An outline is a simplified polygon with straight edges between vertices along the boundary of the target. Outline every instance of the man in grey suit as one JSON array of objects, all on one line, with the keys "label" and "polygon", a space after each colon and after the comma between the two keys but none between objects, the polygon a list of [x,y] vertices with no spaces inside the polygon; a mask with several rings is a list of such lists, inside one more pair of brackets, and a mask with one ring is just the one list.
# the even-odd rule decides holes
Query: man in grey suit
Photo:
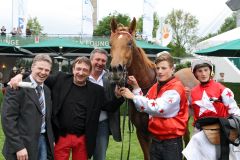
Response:
[{"label": "man in grey suit", "polygon": [[51,70],[52,62],[51,58],[45,54],[40,54],[35,56],[32,63],[31,72],[30,76],[25,79],[26,82],[31,82],[37,88],[19,88],[18,90],[12,89],[8,87],[3,101],[1,117],[2,119],[2,126],[5,136],[5,140],[3,150],[3,154],[6,160],[42,160],[53,159],[53,148],[54,140],[51,122],[52,108],[51,95],[50,91],[48,87],[44,85],[44,82],[49,75]]},{"label": "man in grey suit", "polygon": [[[109,139],[109,135],[111,134],[112,135],[114,140],[118,142],[122,141],[121,140],[120,121],[120,113],[119,109],[114,112],[101,111],[99,119],[98,129],[97,134],[95,152],[94,150],[93,160],[105,160],[106,158],[106,153],[108,145]],[[112,100],[113,99],[114,91],[114,86],[111,85],[106,75],[107,72],[105,70],[108,58],[108,53],[106,50],[97,48],[92,51],[90,55],[91,65],[92,63],[92,69],[91,74],[88,79],[92,82],[104,87],[104,89],[105,95],[108,100]]]}]

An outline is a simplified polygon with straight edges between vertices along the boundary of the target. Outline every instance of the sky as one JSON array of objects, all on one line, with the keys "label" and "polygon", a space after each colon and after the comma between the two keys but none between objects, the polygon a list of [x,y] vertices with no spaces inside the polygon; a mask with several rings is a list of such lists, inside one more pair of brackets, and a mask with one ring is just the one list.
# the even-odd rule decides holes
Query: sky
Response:
[{"label": "sky", "polygon": [[[28,0],[28,16],[37,17],[41,25],[44,26],[44,33],[53,34],[79,34],[81,29],[81,0]],[[165,17],[174,9],[181,9],[185,12],[189,12],[199,20],[198,31],[198,36],[203,36],[209,33],[216,32],[224,21],[224,19],[232,14],[232,12],[225,3],[228,0],[160,0],[156,0],[155,11],[158,13],[159,17]],[[98,20],[100,20],[104,17],[115,11],[119,12],[117,13],[128,14],[132,18],[134,17],[139,18],[143,13],[143,0],[98,0]],[[5,26],[10,33],[12,26],[12,0],[0,0],[0,26]]]}]

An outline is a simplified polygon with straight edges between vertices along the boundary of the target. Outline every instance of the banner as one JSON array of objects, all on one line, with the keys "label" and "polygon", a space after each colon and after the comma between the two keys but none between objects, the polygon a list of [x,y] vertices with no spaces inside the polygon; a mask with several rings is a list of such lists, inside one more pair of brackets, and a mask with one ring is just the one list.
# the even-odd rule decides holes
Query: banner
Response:
[{"label": "banner", "polygon": [[143,9],[143,36],[142,34],[143,38],[143,39],[151,41],[152,39],[152,34],[154,23],[153,15],[154,13],[154,8],[155,0],[144,0]]},{"label": "banner", "polygon": [[163,46],[167,46],[170,43],[172,39],[173,33],[171,26],[168,24],[163,24],[162,26],[161,24],[157,31],[156,36],[157,43]]},{"label": "banner", "polygon": [[26,33],[25,32],[27,23],[27,5],[28,0],[12,0],[12,15],[13,13],[12,18],[12,27],[19,28],[17,27],[21,28],[22,32]]},{"label": "banner", "polygon": [[92,4],[90,0],[82,0],[83,4],[82,2],[82,24],[81,29],[82,27],[81,34],[84,36],[91,37],[93,34],[93,14],[94,10]]}]

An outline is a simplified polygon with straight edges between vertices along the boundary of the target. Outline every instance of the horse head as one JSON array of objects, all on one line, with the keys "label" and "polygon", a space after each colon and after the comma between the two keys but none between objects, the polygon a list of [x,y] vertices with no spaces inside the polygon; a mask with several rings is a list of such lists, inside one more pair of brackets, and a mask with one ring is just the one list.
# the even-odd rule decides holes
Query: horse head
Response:
[{"label": "horse head", "polygon": [[135,34],[136,23],[136,19],[134,17],[133,19],[129,26],[123,26],[122,24],[118,24],[115,18],[113,18],[111,22],[111,29],[110,44],[111,48],[110,52],[111,56],[110,71],[110,80],[117,83],[124,83],[124,79],[126,80],[127,73],[127,69],[131,64],[133,57],[132,53],[134,48],[136,48],[136,45],[134,40]]},{"label": "horse head", "polygon": [[[136,76],[135,77],[138,81],[140,86],[145,88],[150,85],[148,85],[148,83],[154,81],[151,79],[155,79],[155,67],[154,63],[150,61],[142,48],[137,47],[135,40],[136,20],[134,17],[133,19],[129,25],[130,26],[124,26],[121,24],[117,24],[116,19],[113,18],[111,22],[111,29],[110,44],[111,48],[110,52],[112,60],[111,59],[110,68],[110,72],[109,79],[113,82],[117,83],[118,84],[124,84],[127,77],[127,74],[132,75]],[[143,78],[142,75],[147,75]],[[140,85],[145,84],[144,87]]]}]

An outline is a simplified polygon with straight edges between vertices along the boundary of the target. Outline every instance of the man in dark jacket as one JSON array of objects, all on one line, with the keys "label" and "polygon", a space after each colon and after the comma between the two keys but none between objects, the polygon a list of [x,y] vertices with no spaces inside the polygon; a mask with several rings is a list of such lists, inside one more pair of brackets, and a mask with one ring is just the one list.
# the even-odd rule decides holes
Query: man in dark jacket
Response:
[{"label": "man in dark jacket", "polygon": [[[94,150],[93,160],[105,160],[106,156],[106,152],[108,145],[109,139],[109,135],[112,134],[114,140],[118,142],[122,141],[121,140],[120,121],[120,113],[119,108],[118,110],[112,113],[112,112],[101,111],[99,119],[98,131],[97,135],[95,151]],[[110,83],[107,77],[107,73],[105,70],[106,65],[108,58],[108,54],[106,50],[97,48],[92,51],[90,55],[91,65],[92,63],[92,69],[91,74],[88,79],[92,82],[104,87],[105,94],[106,96],[109,100],[113,99],[114,91],[113,87]]]},{"label": "man in dark jacket", "polygon": [[[49,88],[43,84],[45,80],[48,76],[50,72],[52,64],[52,60],[48,55],[44,54],[38,54],[33,60],[31,71],[32,69],[31,75],[24,80],[24,81],[33,83],[37,88],[25,88],[21,88],[17,90],[14,90],[8,87],[4,99],[2,107],[2,116],[1,114],[2,121],[2,125],[5,136],[5,140],[3,150],[3,154],[6,160],[40,160],[53,159],[53,154],[54,150],[53,148],[54,140],[51,122],[52,109],[51,94]],[[37,89],[38,87],[40,90],[38,91]]]}]

